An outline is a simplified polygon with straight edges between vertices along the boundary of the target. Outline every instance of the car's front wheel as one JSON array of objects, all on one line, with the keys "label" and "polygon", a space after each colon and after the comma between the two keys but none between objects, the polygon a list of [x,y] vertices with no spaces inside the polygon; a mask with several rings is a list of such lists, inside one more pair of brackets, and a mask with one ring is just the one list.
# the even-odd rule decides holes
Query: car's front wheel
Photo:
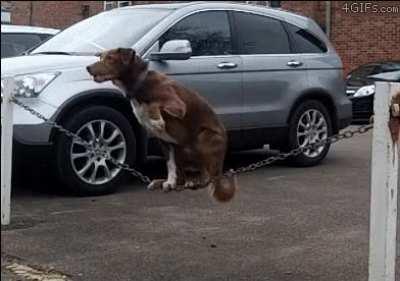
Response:
[{"label": "car's front wheel", "polygon": [[[289,125],[289,133],[288,146],[283,150],[288,151],[298,147],[303,147],[320,142],[327,139],[328,137],[332,135],[332,123],[330,115],[326,107],[321,102],[314,100],[309,100],[300,104],[292,114]],[[327,142],[326,144],[313,148],[306,149],[303,153],[290,159],[290,164],[303,167],[317,165],[325,158],[331,145]]]},{"label": "car's front wheel", "polygon": [[74,113],[64,123],[65,128],[75,133],[93,146],[94,150],[90,149],[84,145],[77,139],[73,139],[63,134],[59,134],[56,142],[57,164],[57,168],[60,179],[69,189],[78,194],[83,195],[97,195],[109,193],[115,191],[122,179],[124,174],[121,168],[109,161],[105,155],[112,157],[120,163],[124,163],[133,164],[136,152],[136,143],[134,133],[128,121],[124,115],[112,108],[104,106],[92,106]]}]

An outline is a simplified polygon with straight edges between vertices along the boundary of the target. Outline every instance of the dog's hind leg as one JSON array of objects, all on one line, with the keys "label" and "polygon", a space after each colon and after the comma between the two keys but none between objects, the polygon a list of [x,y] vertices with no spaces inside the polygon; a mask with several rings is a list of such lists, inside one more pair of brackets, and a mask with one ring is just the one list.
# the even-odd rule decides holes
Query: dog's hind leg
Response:
[{"label": "dog's hind leg", "polygon": [[202,170],[201,168],[202,175],[207,181],[207,177],[216,177],[222,174],[226,150],[226,136],[223,135],[210,130],[203,130],[199,135],[197,144],[196,149],[199,155],[199,159],[201,162]]},{"label": "dog's hind leg", "polygon": [[213,131],[205,130],[199,136],[198,149],[202,163],[202,177],[204,182],[211,180],[210,187],[212,196],[217,200],[221,202],[226,202],[233,198],[236,190],[236,181],[232,178],[227,178],[223,176],[223,168],[226,149],[226,136],[222,134]]}]

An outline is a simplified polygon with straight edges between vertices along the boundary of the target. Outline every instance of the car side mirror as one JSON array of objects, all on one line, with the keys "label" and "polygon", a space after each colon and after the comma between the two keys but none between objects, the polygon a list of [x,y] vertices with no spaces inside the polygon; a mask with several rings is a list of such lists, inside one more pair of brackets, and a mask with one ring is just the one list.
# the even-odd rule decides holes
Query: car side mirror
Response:
[{"label": "car side mirror", "polygon": [[150,60],[156,61],[171,60],[186,60],[190,58],[192,54],[192,50],[190,42],[187,40],[171,40],[166,42],[165,42],[161,48],[160,52],[155,52],[150,54]]}]

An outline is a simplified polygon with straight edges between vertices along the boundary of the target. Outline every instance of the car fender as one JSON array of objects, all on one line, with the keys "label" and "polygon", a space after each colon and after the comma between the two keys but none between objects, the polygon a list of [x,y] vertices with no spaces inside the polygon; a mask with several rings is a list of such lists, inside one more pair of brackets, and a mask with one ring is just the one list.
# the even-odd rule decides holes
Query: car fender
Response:
[{"label": "car fender", "polygon": [[316,100],[322,103],[326,107],[330,114],[331,119],[334,132],[336,132],[338,129],[337,105],[332,95],[323,88],[311,88],[306,90],[301,93],[296,97],[291,104],[290,109],[289,115],[287,117],[287,123],[289,124],[292,114],[301,103],[307,100]]}]

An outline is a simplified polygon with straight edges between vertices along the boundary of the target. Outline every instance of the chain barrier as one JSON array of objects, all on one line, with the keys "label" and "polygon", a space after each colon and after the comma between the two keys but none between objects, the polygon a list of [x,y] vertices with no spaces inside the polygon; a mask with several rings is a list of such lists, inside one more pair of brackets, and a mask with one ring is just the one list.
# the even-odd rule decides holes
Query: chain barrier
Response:
[{"label": "chain barrier", "polygon": [[[348,139],[360,134],[364,134],[373,129],[373,125],[371,124],[361,126],[356,129],[347,130],[317,142],[304,146],[296,148],[286,153],[279,153],[275,156],[271,156],[265,159],[240,168],[228,170],[223,176],[231,177],[238,174],[253,171],[262,167],[267,166],[277,161],[281,161],[301,154],[310,149],[315,149],[326,144],[332,144],[344,139]],[[75,133],[72,132],[56,122],[51,120],[14,97],[9,100],[17,105],[59,131],[74,140],[77,141],[90,151],[94,151],[94,146]],[[151,182],[150,178],[127,164],[118,161],[106,153],[105,152],[102,156],[119,168],[128,172],[134,176],[140,179],[143,183],[148,184]],[[197,185],[203,187],[209,184],[210,180],[205,183],[200,183]],[[186,188],[181,187],[176,190],[180,191]],[[196,189],[192,187],[186,187],[189,189]]]},{"label": "chain barrier", "polygon": [[326,144],[332,144],[344,139],[348,139],[353,137],[358,134],[364,134],[373,129],[373,124],[364,125],[360,126],[356,129],[352,129],[344,131],[341,133],[332,136],[320,141],[304,146],[296,148],[286,153],[279,153],[275,156],[271,156],[265,159],[260,161],[234,170],[230,170],[223,175],[230,176],[242,173],[253,171],[262,167],[267,166],[277,161],[281,161],[301,154],[307,150],[311,149],[315,149]]}]

